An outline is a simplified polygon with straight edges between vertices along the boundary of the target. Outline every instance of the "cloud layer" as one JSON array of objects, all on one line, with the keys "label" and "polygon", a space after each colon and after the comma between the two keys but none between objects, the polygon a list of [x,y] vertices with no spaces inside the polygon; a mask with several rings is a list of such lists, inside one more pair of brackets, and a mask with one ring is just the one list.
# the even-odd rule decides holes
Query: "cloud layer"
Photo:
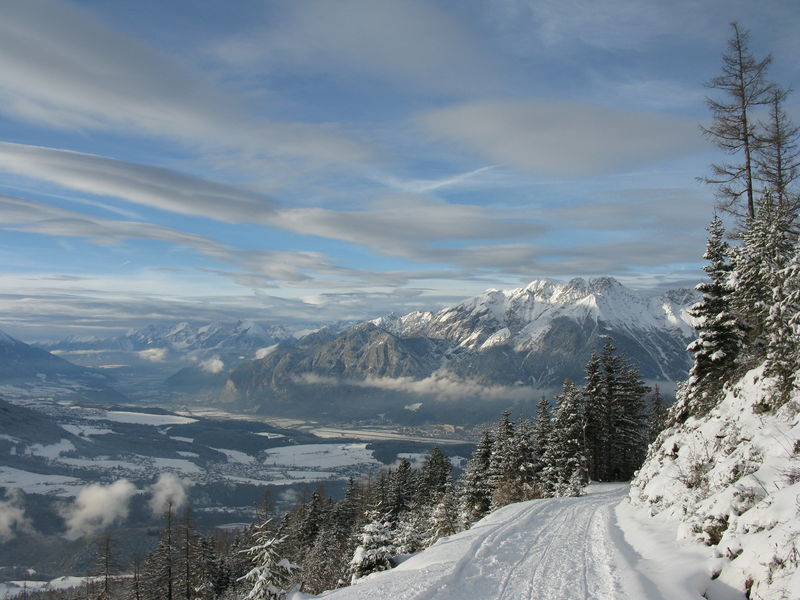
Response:
[{"label": "cloud layer", "polygon": [[657,114],[617,110],[589,104],[560,101],[531,100],[527,101],[481,101],[451,106],[422,113],[418,118],[420,125],[435,135],[460,145],[492,162],[551,176],[585,176],[635,166],[685,154],[689,150],[701,147],[696,121]]}]

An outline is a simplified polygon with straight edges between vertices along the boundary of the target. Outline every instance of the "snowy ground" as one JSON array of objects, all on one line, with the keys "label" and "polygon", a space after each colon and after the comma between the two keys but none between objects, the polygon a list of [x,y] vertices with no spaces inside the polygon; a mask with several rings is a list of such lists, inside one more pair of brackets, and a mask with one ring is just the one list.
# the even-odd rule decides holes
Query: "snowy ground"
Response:
[{"label": "snowy ground", "polygon": [[[357,585],[321,594],[327,600],[461,600],[470,599],[493,600],[677,600],[701,599],[696,583],[707,580],[707,569],[711,556],[708,549],[696,544],[675,542],[675,523],[653,524],[644,513],[627,505],[628,485],[599,484],[591,486],[585,497],[539,500],[510,505],[485,518],[469,530],[441,540],[431,548],[412,557],[393,570],[367,577]],[[296,592],[291,600],[310,597]],[[729,598],[738,600],[741,596],[732,594]]]}]

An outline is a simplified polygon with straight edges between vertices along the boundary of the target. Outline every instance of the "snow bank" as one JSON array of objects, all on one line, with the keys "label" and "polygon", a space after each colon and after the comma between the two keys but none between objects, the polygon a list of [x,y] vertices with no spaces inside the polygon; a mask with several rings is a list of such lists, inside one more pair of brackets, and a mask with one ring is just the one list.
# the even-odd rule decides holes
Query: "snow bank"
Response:
[{"label": "snow bank", "polygon": [[716,561],[709,576],[716,582],[708,585],[709,597],[715,597],[711,590],[724,588],[737,590],[753,599],[771,600],[800,598],[800,491],[800,394],[796,391],[792,399],[774,413],[762,410],[771,394],[772,380],[764,377],[762,367],[749,372],[727,392],[719,406],[701,418],[691,418],[664,431],[652,447],[645,463],[631,486],[630,501],[634,506],[643,507],[653,516],[674,521],[678,539],[695,540],[713,548]]}]

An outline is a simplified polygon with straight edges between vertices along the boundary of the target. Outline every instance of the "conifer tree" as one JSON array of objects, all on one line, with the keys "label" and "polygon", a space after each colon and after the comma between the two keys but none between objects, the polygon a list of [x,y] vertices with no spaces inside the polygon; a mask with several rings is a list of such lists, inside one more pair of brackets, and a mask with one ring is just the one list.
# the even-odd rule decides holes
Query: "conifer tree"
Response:
[{"label": "conifer tree", "polygon": [[474,451],[462,478],[459,496],[459,516],[464,527],[468,527],[488,513],[491,503],[492,490],[488,478],[490,461],[492,452],[493,442],[491,434],[485,430]]},{"label": "conifer tree", "polygon": [[745,353],[744,359],[751,365],[765,357],[768,335],[765,327],[773,301],[773,293],[777,284],[778,272],[787,266],[794,252],[790,231],[791,226],[786,214],[775,204],[771,194],[767,192],[759,200],[758,211],[755,218],[750,220],[743,236],[742,244],[734,253],[731,283],[734,290],[733,299],[734,306],[745,321],[747,328],[744,347]]},{"label": "conifer tree", "polygon": [[416,504],[421,505],[430,505],[443,493],[447,484],[451,480],[452,470],[452,461],[444,454],[440,448],[435,447],[426,458],[417,478]]},{"label": "conifer tree", "polygon": [[355,549],[348,546],[351,535],[350,516],[345,517],[342,512],[348,510],[339,502],[332,511],[331,518],[320,530],[311,549],[307,553],[302,567],[303,577],[302,591],[314,594],[318,594],[326,590],[333,589],[341,585],[348,569],[349,558]]},{"label": "conifer tree", "polygon": [[391,560],[397,551],[392,543],[392,534],[393,526],[391,522],[387,520],[381,512],[373,509],[366,514],[366,521],[358,537],[359,544],[350,563],[351,583],[371,573],[390,569],[393,566]]},{"label": "conifer tree", "polygon": [[775,391],[777,396],[772,404],[774,408],[786,402],[797,385],[798,374],[800,370],[800,253],[795,245],[793,255],[785,267],[777,270],[773,283],[772,294],[772,304],[767,318],[766,329],[769,335],[765,363],[765,374],[776,378],[777,383]]},{"label": "conifer tree", "polygon": [[562,393],[556,398],[556,405],[553,415],[551,437],[544,458],[545,466],[543,472],[543,478],[551,494],[555,496],[579,495],[580,491],[588,482],[587,462],[583,443],[584,413],[584,401],[580,389],[572,382],[568,380],[563,383]]},{"label": "conifer tree", "polygon": [[458,513],[452,481],[449,480],[434,507],[429,519],[429,523],[426,534],[425,545],[426,547],[431,545],[441,538],[455,534],[459,530],[458,519]]},{"label": "conifer tree", "polygon": [[664,429],[666,427],[668,411],[664,404],[664,400],[658,385],[655,385],[648,415],[648,421],[647,425],[649,442],[652,443]]},{"label": "conifer tree", "polygon": [[529,419],[522,419],[517,428],[513,442],[512,480],[514,484],[510,501],[515,502],[535,498],[535,488],[538,465],[538,460],[534,453],[533,429]]},{"label": "conifer tree", "polygon": [[325,519],[325,515],[327,511],[327,504],[324,498],[324,489],[320,486],[314,490],[309,501],[304,507],[303,512],[296,535],[297,544],[299,548],[299,552],[295,560],[302,561],[305,552],[309,550],[313,545],[321,526]]},{"label": "conifer tree", "polygon": [[691,315],[695,319],[698,338],[687,347],[694,356],[694,361],[690,372],[688,392],[695,414],[703,414],[713,407],[723,384],[736,367],[741,350],[743,331],[732,305],[734,294],[730,281],[732,266],[729,261],[730,248],[724,238],[724,229],[720,218],[716,214],[708,227],[709,235],[704,259],[709,262],[703,268],[709,279],[697,285],[696,289],[703,294],[702,299],[691,308]]},{"label": "conifer tree", "polygon": [[586,450],[589,475],[592,480],[604,480],[603,465],[607,464],[607,455],[606,448],[608,448],[611,423],[611,408],[609,404],[609,397],[604,388],[600,356],[593,352],[589,361],[586,366],[586,386],[584,391],[586,407],[586,425],[584,431],[584,446]]},{"label": "conifer tree", "polygon": [[514,465],[514,446],[515,430],[514,425],[510,418],[510,412],[506,410],[502,414],[501,418],[494,429],[492,449],[490,454],[488,475],[490,487],[492,491],[491,511],[509,502],[504,498],[499,498],[496,493],[502,486],[504,497],[508,496],[508,488],[513,486],[514,475],[513,471]]},{"label": "conifer tree", "polygon": [[416,479],[410,461],[406,459],[402,459],[397,468],[390,474],[388,484],[387,503],[382,508],[391,521],[396,522],[398,516],[402,513],[410,509],[414,500],[414,493],[416,486]]},{"label": "conifer tree", "polygon": [[422,550],[425,546],[425,537],[427,526],[427,517],[431,508],[426,506],[424,510],[414,510],[403,513],[400,517],[396,525],[393,533],[392,542],[395,547],[397,554],[411,554]]},{"label": "conifer tree", "polygon": [[544,465],[543,458],[550,438],[551,422],[548,399],[542,394],[537,407],[537,419],[531,435],[531,444],[532,466],[533,487],[530,498],[538,498],[543,497],[545,492],[541,484],[541,473]]},{"label": "conifer tree", "polygon": [[638,468],[643,463],[648,443],[644,397],[649,391],[637,369],[632,363],[628,362],[624,367],[619,379],[616,402],[617,408],[613,439],[614,461],[613,479],[622,481],[631,479]]},{"label": "conifer tree", "polygon": [[271,529],[269,520],[253,526],[253,536],[254,545],[242,552],[251,558],[252,567],[240,580],[249,584],[250,590],[243,600],[280,600],[284,598],[292,578],[292,571],[298,567],[279,555],[278,546],[282,540],[276,537]]}]

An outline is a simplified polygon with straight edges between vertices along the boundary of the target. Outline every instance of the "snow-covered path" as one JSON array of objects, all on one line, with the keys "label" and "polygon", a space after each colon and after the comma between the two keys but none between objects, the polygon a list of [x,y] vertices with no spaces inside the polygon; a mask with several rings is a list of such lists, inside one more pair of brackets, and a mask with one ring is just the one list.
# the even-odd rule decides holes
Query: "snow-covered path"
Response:
[{"label": "snow-covered path", "polygon": [[590,493],[583,497],[541,500],[517,504],[503,508],[475,525],[472,529],[442,540],[426,551],[414,556],[393,570],[366,578],[359,585],[322,594],[326,600],[495,600],[589,600],[671,600],[667,594],[636,569],[641,557],[627,542],[617,520],[615,508],[628,493],[627,484],[592,485]]}]

